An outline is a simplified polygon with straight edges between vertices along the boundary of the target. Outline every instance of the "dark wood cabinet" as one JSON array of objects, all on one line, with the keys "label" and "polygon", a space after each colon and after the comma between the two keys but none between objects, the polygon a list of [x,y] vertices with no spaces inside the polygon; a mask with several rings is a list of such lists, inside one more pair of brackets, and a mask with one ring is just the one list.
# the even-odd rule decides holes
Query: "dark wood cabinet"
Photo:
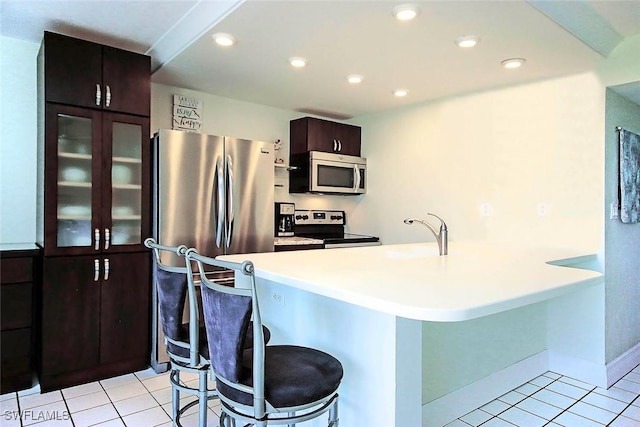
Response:
[{"label": "dark wood cabinet", "polygon": [[9,250],[0,252],[0,336],[1,360],[0,373],[1,377],[0,388],[0,395],[32,387],[34,380],[36,331],[34,317],[36,313],[34,306],[39,274],[39,263],[40,257],[39,250]]},{"label": "dark wood cabinet", "polygon": [[150,292],[149,283],[149,253],[144,253],[130,254],[116,254],[105,256],[77,256],[44,258],[43,268],[42,311],[43,318],[48,320],[42,324],[41,339],[43,357],[40,370],[40,382],[43,390],[49,390],[93,380],[100,377],[116,375],[145,367],[148,359],[150,318],[149,305]]},{"label": "dark wood cabinet", "polygon": [[311,117],[304,117],[290,121],[290,154],[298,154],[313,151],[331,152],[348,155],[357,156],[361,156],[361,128],[357,126],[334,122]]},{"label": "dark wood cabinet", "polygon": [[50,32],[45,32],[41,53],[45,101],[50,102],[120,112],[144,116],[150,116],[150,58],[147,56],[111,47]]},{"label": "dark wood cabinet", "polygon": [[44,321],[41,329],[42,355],[41,376],[45,383],[49,376],[73,370],[87,369],[97,365],[99,348],[100,300],[101,287],[100,278],[102,272],[98,270],[98,280],[94,281],[96,267],[102,269],[101,259],[88,256],[45,258],[43,264],[42,313]]},{"label": "dark wood cabinet", "polygon": [[149,253],[142,243],[151,232],[151,149],[149,123],[150,88],[150,57],[52,33],[46,33],[38,58],[39,82],[39,172],[37,242],[43,249],[40,351],[38,367],[42,392],[127,373],[147,367],[149,353],[150,283]]}]

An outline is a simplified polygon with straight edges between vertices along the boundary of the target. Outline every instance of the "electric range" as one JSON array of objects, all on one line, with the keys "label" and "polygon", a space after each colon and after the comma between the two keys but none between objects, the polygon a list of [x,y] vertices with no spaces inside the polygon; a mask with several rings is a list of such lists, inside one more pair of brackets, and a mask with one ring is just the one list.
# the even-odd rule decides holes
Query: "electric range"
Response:
[{"label": "electric range", "polygon": [[325,248],[355,247],[380,245],[379,237],[348,233],[344,232],[346,221],[346,214],[344,211],[330,210],[295,210],[294,221],[295,226],[294,229],[295,236],[323,240]]}]

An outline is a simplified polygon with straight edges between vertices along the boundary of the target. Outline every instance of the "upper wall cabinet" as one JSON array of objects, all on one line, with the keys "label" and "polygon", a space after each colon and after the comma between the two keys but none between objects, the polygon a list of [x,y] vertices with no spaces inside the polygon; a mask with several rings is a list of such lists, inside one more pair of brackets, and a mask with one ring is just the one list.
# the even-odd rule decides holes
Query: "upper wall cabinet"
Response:
[{"label": "upper wall cabinet", "polygon": [[357,156],[361,156],[361,127],[340,123],[309,117],[304,117],[290,121],[290,154],[304,153],[310,151],[317,151],[338,153],[348,155]]},{"label": "upper wall cabinet", "polygon": [[44,91],[45,101],[50,102],[133,114],[148,117],[150,113],[150,57],[143,55],[66,36],[45,31],[43,44],[44,52]]}]

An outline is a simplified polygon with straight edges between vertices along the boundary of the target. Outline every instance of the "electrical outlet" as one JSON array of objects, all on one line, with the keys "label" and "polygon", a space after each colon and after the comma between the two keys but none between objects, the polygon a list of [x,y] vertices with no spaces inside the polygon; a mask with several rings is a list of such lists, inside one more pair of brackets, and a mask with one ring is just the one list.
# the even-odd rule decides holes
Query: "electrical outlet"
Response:
[{"label": "electrical outlet", "polygon": [[483,217],[490,217],[491,215],[491,205],[488,203],[482,203],[480,206],[480,216]]},{"label": "electrical outlet", "polygon": [[282,307],[286,306],[285,305],[285,300],[284,295],[283,295],[280,293],[274,291],[272,294],[272,299],[274,302]]},{"label": "electrical outlet", "polygon": [[538,216],[542,217],[544,216],[548,216],[549,214],[549,206],[545,203],[539,203],[537,209]]},{"label": "electrical outlet", "polygon": [[610,206],[610,220],[619,219],[620,215],[619,214],[619,207],[617,203],[611,203]]}]

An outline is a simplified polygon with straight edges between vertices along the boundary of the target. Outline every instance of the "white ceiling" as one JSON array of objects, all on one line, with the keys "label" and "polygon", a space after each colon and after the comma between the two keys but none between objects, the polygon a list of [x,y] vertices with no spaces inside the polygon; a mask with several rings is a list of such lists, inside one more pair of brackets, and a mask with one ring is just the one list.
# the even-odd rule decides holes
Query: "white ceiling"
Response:
[{"label": "white ceiling", "polygon": [[[152,81],[291,110],[315,112],[329,117],[344,118],[438,98],[592,70],[625,38],[640,33],[640,1],[558,1],[530,0],[412,1],[421,11],[413,22],[398,22],[391,15],[392,8],[407,1],[353,0],[348,1],[314,0],[139,1],[73,0],[0,0],[0,34],[39,43],[45,29],[152,55],[154,70]],[[217,48],[209,35],[221,31],[233,34],[239,42],[232,48]],[[482,41],[475,49],[464,50],[453,44],[456,37],[471,34],[479,35]],[[525,66],[517,70],[504,70],[499,61],[512,57],[527,58]],[[310,62],[304,70],[292,69],[287,61],[290,56],[303,56]],[[346,75],[363,74],[365,80],[358,86],[347,84]],[[391,91],[401,87],[410,93],[404,98],[395,98]],[[625,95],[640,104],[640,90],[630,90]]]}]

